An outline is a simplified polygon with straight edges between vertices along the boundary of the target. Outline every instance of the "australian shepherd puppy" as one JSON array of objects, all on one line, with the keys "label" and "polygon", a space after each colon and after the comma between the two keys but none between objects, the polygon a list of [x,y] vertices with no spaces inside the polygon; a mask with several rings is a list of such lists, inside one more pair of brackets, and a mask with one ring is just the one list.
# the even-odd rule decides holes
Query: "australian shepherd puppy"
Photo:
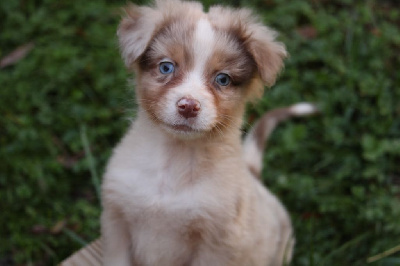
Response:
[{"label": "australian shepherd puppy", "polygon": [[106,170],[102,187],[102,201],[104,209],[102,216],[103,258],[105,265],[176,266],[236,266],[281,265],[289,262],[293,245],[292,226],[288,215],[281,203],[261,183],[257,178],[261,170],[262,147],[270,129],[283,117],[310,112],[312,107],[306,104],[278,110],[276,114],[261,120],[250,133],[242,145],[240,129],[246,102],[261,95],[264,85],[272,85],[282,67],[286,52],[284,45],[275,40],[276,33],[264,25],[247,9],[234,9],[218,6],[211,7],[206,14],[200,3],[175,0],[157,0],[153,6],[147,7],[129,5],[117,31],[121,52],[126,65],[135,75],[135,85],[138,108],[137,118],[114,151]]}]

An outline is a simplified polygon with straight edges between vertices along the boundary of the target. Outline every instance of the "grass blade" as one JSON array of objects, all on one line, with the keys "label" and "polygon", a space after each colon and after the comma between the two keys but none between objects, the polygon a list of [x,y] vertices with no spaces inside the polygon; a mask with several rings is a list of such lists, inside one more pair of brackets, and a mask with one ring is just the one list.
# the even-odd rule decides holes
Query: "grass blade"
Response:
[{"label": "grass blade", "polygon": [[64,233],[73,240],[81,245],[82,247],[87,245],[89,243],[86,241],[81,237],[73,231],[67,228],[65,228],[61,231]]},{"label": "grass blade", "polygon": [[86,126],[85,125],[81,125],[80,132],[81,139],[85,152],[89,169],[90,169],[91,175],[92,183],[95,188],[96,194],[99,201],[101,200],[100,189],[100,183],[96,169],[95,165],[94,158],[91,152],[89,142],[87,136],[86,130]]}]

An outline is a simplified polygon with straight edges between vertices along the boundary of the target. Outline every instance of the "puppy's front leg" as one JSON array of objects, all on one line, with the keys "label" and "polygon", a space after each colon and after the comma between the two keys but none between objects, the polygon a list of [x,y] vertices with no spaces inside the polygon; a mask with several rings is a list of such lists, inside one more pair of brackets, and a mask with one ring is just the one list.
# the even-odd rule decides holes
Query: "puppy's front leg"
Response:
[{"label": "puppy's front leg", "polygon": [[130,242],[130,236],[128,227],[122,216],[113,210],[109,210],[105,209],[102,214],[102,227],[103,249],[103,265],[108,266],[128,266],[132,265],[131,259]]}]

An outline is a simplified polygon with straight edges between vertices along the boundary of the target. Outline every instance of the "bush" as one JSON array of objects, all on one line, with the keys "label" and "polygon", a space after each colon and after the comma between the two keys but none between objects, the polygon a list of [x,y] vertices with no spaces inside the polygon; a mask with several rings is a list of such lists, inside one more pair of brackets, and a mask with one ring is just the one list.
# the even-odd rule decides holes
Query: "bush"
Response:
[{"label": "bush", "polygon": [[[280,39],[286,44],[291,56],[286,62],[286,68],[274,88],[267,90],[262,100],[247,111],[250,122],[269,109],[302,101],[317,102],[323,114],[312,118],[294,120],[279,127],[273,135],[265,154],[264,181],[286,205],[292,216],[296,232],[297,243],[293,265],[365,265],[367,258],[400,245],[400,164],[400,76],[396,74],[400,68],[400,12],[395,1],[308,1],[294,0],[242,1],[232,0],[232,5],[249,5],[256,8],[266,23],[281,32]],[[1,149],[0,178],[0,239],[0,265],[26,264],[41,265],[56,264],[86,243],[98,237],[100,208],[97,192],[100,175],[112,148],[124,132],[133,114],[134,98],[132,90],[126,86],[127,74],[118,53],[115,31],[119,18],[118,7],[126,1],[109,3],[99,0],[87,2],[42,0],[38,1],[0,1],[1,58],[23,44],[34,42],[33,50],[16,64],[0,70]],[[400,265],[399,254],[384,255],[374,265]],[[207,6],[215,1],[207,0]]]}]

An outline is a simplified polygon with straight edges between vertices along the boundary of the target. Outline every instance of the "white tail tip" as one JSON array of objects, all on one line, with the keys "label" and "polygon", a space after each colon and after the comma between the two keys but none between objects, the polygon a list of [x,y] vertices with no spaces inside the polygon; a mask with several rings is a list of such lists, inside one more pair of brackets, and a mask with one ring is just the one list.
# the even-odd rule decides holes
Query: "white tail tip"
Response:
[{"label": "white tail tip", "polygon": [[291,114],[297,116],[304,116],[314,114],[318,112],[318,108],[313,104],[305,102],[301,103],[298,103],[291,106],[289,108]]}]

